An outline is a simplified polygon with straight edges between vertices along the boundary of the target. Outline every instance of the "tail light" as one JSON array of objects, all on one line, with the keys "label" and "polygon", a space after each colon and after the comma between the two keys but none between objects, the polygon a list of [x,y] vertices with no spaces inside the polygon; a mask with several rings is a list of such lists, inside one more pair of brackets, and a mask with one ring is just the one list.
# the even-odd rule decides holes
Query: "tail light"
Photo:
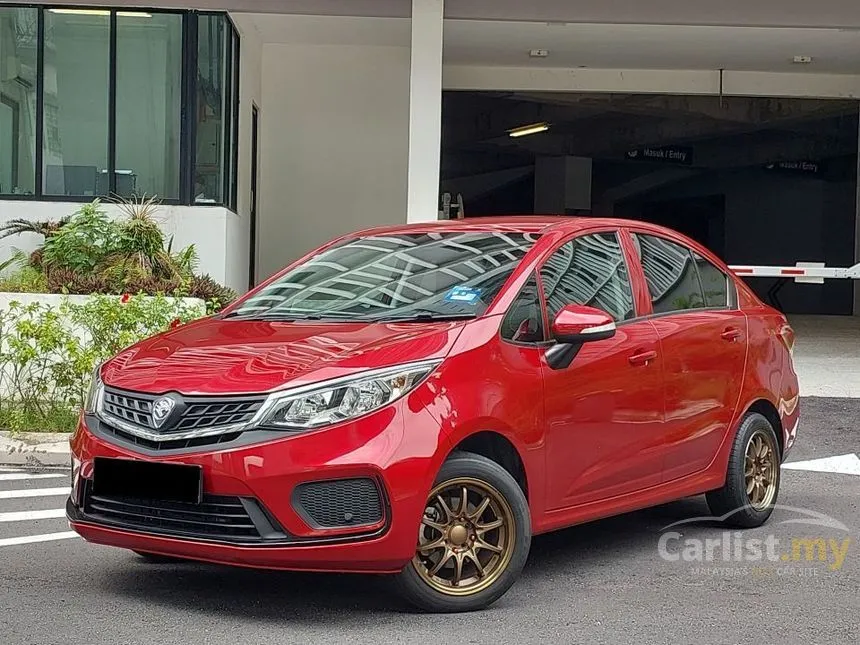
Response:
[{"label": "tail light", "polygon": [[793,352],[795,345],[796,336],[794,330],[787,322],[783,322],[779,330],[778,334],[784,344],[792,357],[793,357]]}]

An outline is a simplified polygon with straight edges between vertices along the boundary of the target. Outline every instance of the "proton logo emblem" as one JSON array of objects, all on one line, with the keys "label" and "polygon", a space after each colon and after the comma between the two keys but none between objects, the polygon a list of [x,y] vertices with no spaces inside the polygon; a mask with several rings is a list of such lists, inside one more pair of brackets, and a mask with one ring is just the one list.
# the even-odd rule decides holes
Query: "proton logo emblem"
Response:
[{"label": "proton logo emblem", "polygon": [[175,406],[175,401],[168,397],[163,397],[154,401],[151,411],[153,423],[156,428],[160,428],[171,414]]}]

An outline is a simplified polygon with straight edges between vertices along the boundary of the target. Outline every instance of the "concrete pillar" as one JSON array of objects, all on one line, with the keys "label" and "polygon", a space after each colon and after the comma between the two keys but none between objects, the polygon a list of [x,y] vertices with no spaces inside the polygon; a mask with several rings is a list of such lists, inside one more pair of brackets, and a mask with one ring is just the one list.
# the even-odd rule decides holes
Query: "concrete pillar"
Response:
[{"label": "concrete pillar", "polygon": [[592,176],[592,162],[591,158],[564,156],[562,157],[537,157],[535,167],[535,187],[534,208],[536,214],[553,215],[563,215],[571,211],[590,211],[592,207],[591,200]]},{"label": "concrete pillar", "polygon": [[407,223],[438,220],[439,204],[439,187],[441,144],[442,59],[444,0],[412,0],[409,129]]}]

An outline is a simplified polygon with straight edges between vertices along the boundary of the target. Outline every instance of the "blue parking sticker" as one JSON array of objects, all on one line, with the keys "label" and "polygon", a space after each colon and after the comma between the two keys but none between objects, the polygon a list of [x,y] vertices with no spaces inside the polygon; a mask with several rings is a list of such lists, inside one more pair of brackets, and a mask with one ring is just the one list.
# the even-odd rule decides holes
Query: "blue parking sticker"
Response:
[{"label": "blue parking sticker", "polygon": [[455,286],[445,295],[445,301],[452,302],[475,305],[480,297],[481,289],[464,286]]}]

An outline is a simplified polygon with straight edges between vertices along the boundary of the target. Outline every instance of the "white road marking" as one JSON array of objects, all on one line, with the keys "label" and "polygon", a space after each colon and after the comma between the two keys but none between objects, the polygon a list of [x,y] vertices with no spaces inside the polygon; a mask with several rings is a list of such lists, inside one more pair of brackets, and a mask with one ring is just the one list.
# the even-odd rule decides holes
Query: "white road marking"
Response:
[{"label": "white road marking", "polygon": [[59,518],[65,517],[65,509],[49,509],[47,510],[21,511],[0,513],[0,523],[5,522],[11,522]]},{"label": "white road marking", "polygon": [[36,479],[63,478],[68,478],[68,473],[41,473],[37,474],[22,472],[17,472],[15,473],[0,473],[0,481],[12,481]]},{"label": "white road marking", "polygon": [[795,462],[786,463],[782,465],[783,469],[855,475],[860,475],[860,457],[853,453],[843,455]]},{"label": "white road marking", "polygon": [[32,489],[10,490],[0,490],[0,499],[8,499],[23,498],[38,497],[65,496],[70,494],[70,487],[60,487],[56,488],[42,488]]},{"label": "white road marking", "polygon": [[51,541],[75,538],[81,537],[73,531],[62,532],[22,537],[0,539],[0,547]]}]

